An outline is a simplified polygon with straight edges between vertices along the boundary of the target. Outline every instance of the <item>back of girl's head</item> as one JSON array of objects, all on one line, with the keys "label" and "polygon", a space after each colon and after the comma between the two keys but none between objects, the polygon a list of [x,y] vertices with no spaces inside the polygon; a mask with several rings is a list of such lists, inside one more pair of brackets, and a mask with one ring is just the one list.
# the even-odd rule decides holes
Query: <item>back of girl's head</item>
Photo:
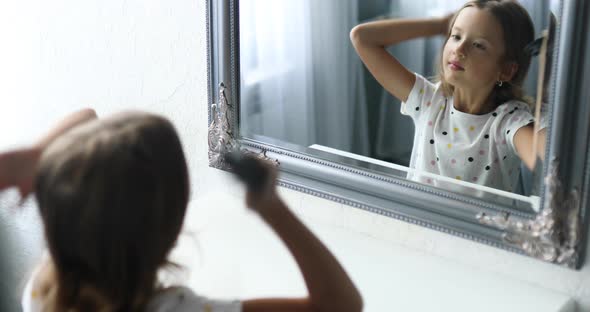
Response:
[{"label": "back of girl's head", "polygon": [[127,311],[139,309],[155,288],[158,269],[167,263],[167,257],[180,232],[189,196],[188,170],[180,141],[172,124],[161,117],[145,113],[127,113],[89,123],[74,129],[58,139],[45,151],[40,162],[35,187],[36,194],[54,270],[54,294],[50,311]]},{"label": "back of girl's head", "polygon": [[[495,86],[492,92],[492,99],[495,104],[499,105],[511,99],[523,100],[523,83],[531,63],[531,56],[525,51],[525,47],[534,40],[534,27],[530,16],[526,10],[517,2],[513,0],[478,0],[468,2],[457,12],[453,18],[448,31],[446,41],[450,38],[452,26],[457,16],[464,8],[471,7],[485,10],[492,14],[501,26],[504,40],[505,52],[501,63],[513,62],[518,65],[518,69],[512,79],[503,83],[502,86]],[[442,71],[443,62],[440,61],[439,78],[446,93],[452,93],[453,88],[449,83],[445,81]]]}]

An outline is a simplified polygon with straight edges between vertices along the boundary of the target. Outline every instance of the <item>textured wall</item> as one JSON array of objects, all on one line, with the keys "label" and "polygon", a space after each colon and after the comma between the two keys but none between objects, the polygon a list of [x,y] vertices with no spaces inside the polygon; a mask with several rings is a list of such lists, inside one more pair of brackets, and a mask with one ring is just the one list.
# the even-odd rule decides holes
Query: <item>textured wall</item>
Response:
[{"label": "textured wall", "polygon": [[[171,1],[153,0],[101,1],[34,0],[21,4],[3,5],[0,11],[0,37],[3,41],[0,58],[0,148],[30,142],[60,116],[82,106],[93,106],[101,116],[125,108],[140,108],[164,114],[173,120],[181,134],[190,165],[194,199],[202,198],[220,187],[227,187],[227,177],[225,173],[207,168],[206,137],[206,67],[205,0],[187,0]],[[590,265],[578,272],[571,271],[461,239],[321,200],[286,190],[287,201],[312,219],[341,227],[387,244],[409,246],[428,256],[496,273],[507,280],[518,280],[575,296],[586,310],[590,310]],[[32,206],[20,212],[6,211],[3,203],[0,215],[0,280],[1,302],[5,305],[15,304],[19,290],[16,286],[35,260],[42,246],[41,232]],[[0,306],[0,311],[12,311],[8,306]],[[322,209],[323,205],[338,209]]]}]

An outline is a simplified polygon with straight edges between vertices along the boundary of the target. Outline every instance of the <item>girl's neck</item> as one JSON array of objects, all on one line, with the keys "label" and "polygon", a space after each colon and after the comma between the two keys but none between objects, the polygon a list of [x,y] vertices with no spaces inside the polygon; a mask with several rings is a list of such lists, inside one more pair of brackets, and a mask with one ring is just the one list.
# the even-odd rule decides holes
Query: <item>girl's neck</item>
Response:
[{"label": "girl's neck", "polygon": [[489,113],[495,109],[494,104],[491,99],[491,90],[484,90],[484,92],[471,90],[462,89],[455,87],[453,94],[453,105],[456,110],[466,113],[471,114],[477,115],[481,115]]}]

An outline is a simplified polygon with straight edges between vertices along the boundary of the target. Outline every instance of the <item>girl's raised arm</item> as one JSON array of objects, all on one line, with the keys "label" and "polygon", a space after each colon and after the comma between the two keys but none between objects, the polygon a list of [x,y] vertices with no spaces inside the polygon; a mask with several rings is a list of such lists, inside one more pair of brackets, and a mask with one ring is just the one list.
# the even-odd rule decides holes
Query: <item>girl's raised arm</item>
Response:
[{"label": "girl's raised arm", "polygon": [[353,28],[350,34],[351,41],[361,59],[371,73],[382,86],[389,92],[401,101],[406,101],[413,86],[415,81],[415,75],[406,68],[385,49],[389,46],[404,41],[415,38],[446,34],[451,17],[450,15],[442,18],[420,19],[399,19],[378,21],[361,24]]}]

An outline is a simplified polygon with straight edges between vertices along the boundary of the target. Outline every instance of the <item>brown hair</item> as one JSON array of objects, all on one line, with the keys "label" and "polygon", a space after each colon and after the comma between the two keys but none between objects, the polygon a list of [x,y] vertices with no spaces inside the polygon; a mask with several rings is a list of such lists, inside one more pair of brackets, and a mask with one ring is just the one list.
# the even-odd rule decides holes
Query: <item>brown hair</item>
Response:
[{"label": "brown hair", "polygon": [[[496,85],[492,91],[491,98],[496,107],[507,101],[515,99],[525,101],[523,91],[523,82],[526,77],[531,61],[531,56],[525,51],[525,47],[534,40],[534,27],[530,16],[526,10],[517,2],[512,0],[477,0],[466,3],[454,16],[449,26],[445,43],[449,40],[451,33],[452,26],[461,10],[468,7],[474,7],[488,11],[494,16],[502,27],[505,48],[505,52],[502,59],[503,62],[515,62],[518,66],[517,71],[511,80],[505,82],[500,86]],[[438,79],[440,82],[445,96],[450,96],[454,91],[454,87],[444,79],[443,68],[442,53],[440,54]]]},{"label": "brown hair", "polygon": [[188,169],[180,141],[172,124],[164,118],[146,113],[126,113],[80,126],[60,137],[45,151],[40,162],[35,184],[36,194],[52,264],[50,288],[44,301],[46,311],[136,311],[142,309],[157,287],[157,270],[168,263],[167,258],[181,230],[189,195]]}]

